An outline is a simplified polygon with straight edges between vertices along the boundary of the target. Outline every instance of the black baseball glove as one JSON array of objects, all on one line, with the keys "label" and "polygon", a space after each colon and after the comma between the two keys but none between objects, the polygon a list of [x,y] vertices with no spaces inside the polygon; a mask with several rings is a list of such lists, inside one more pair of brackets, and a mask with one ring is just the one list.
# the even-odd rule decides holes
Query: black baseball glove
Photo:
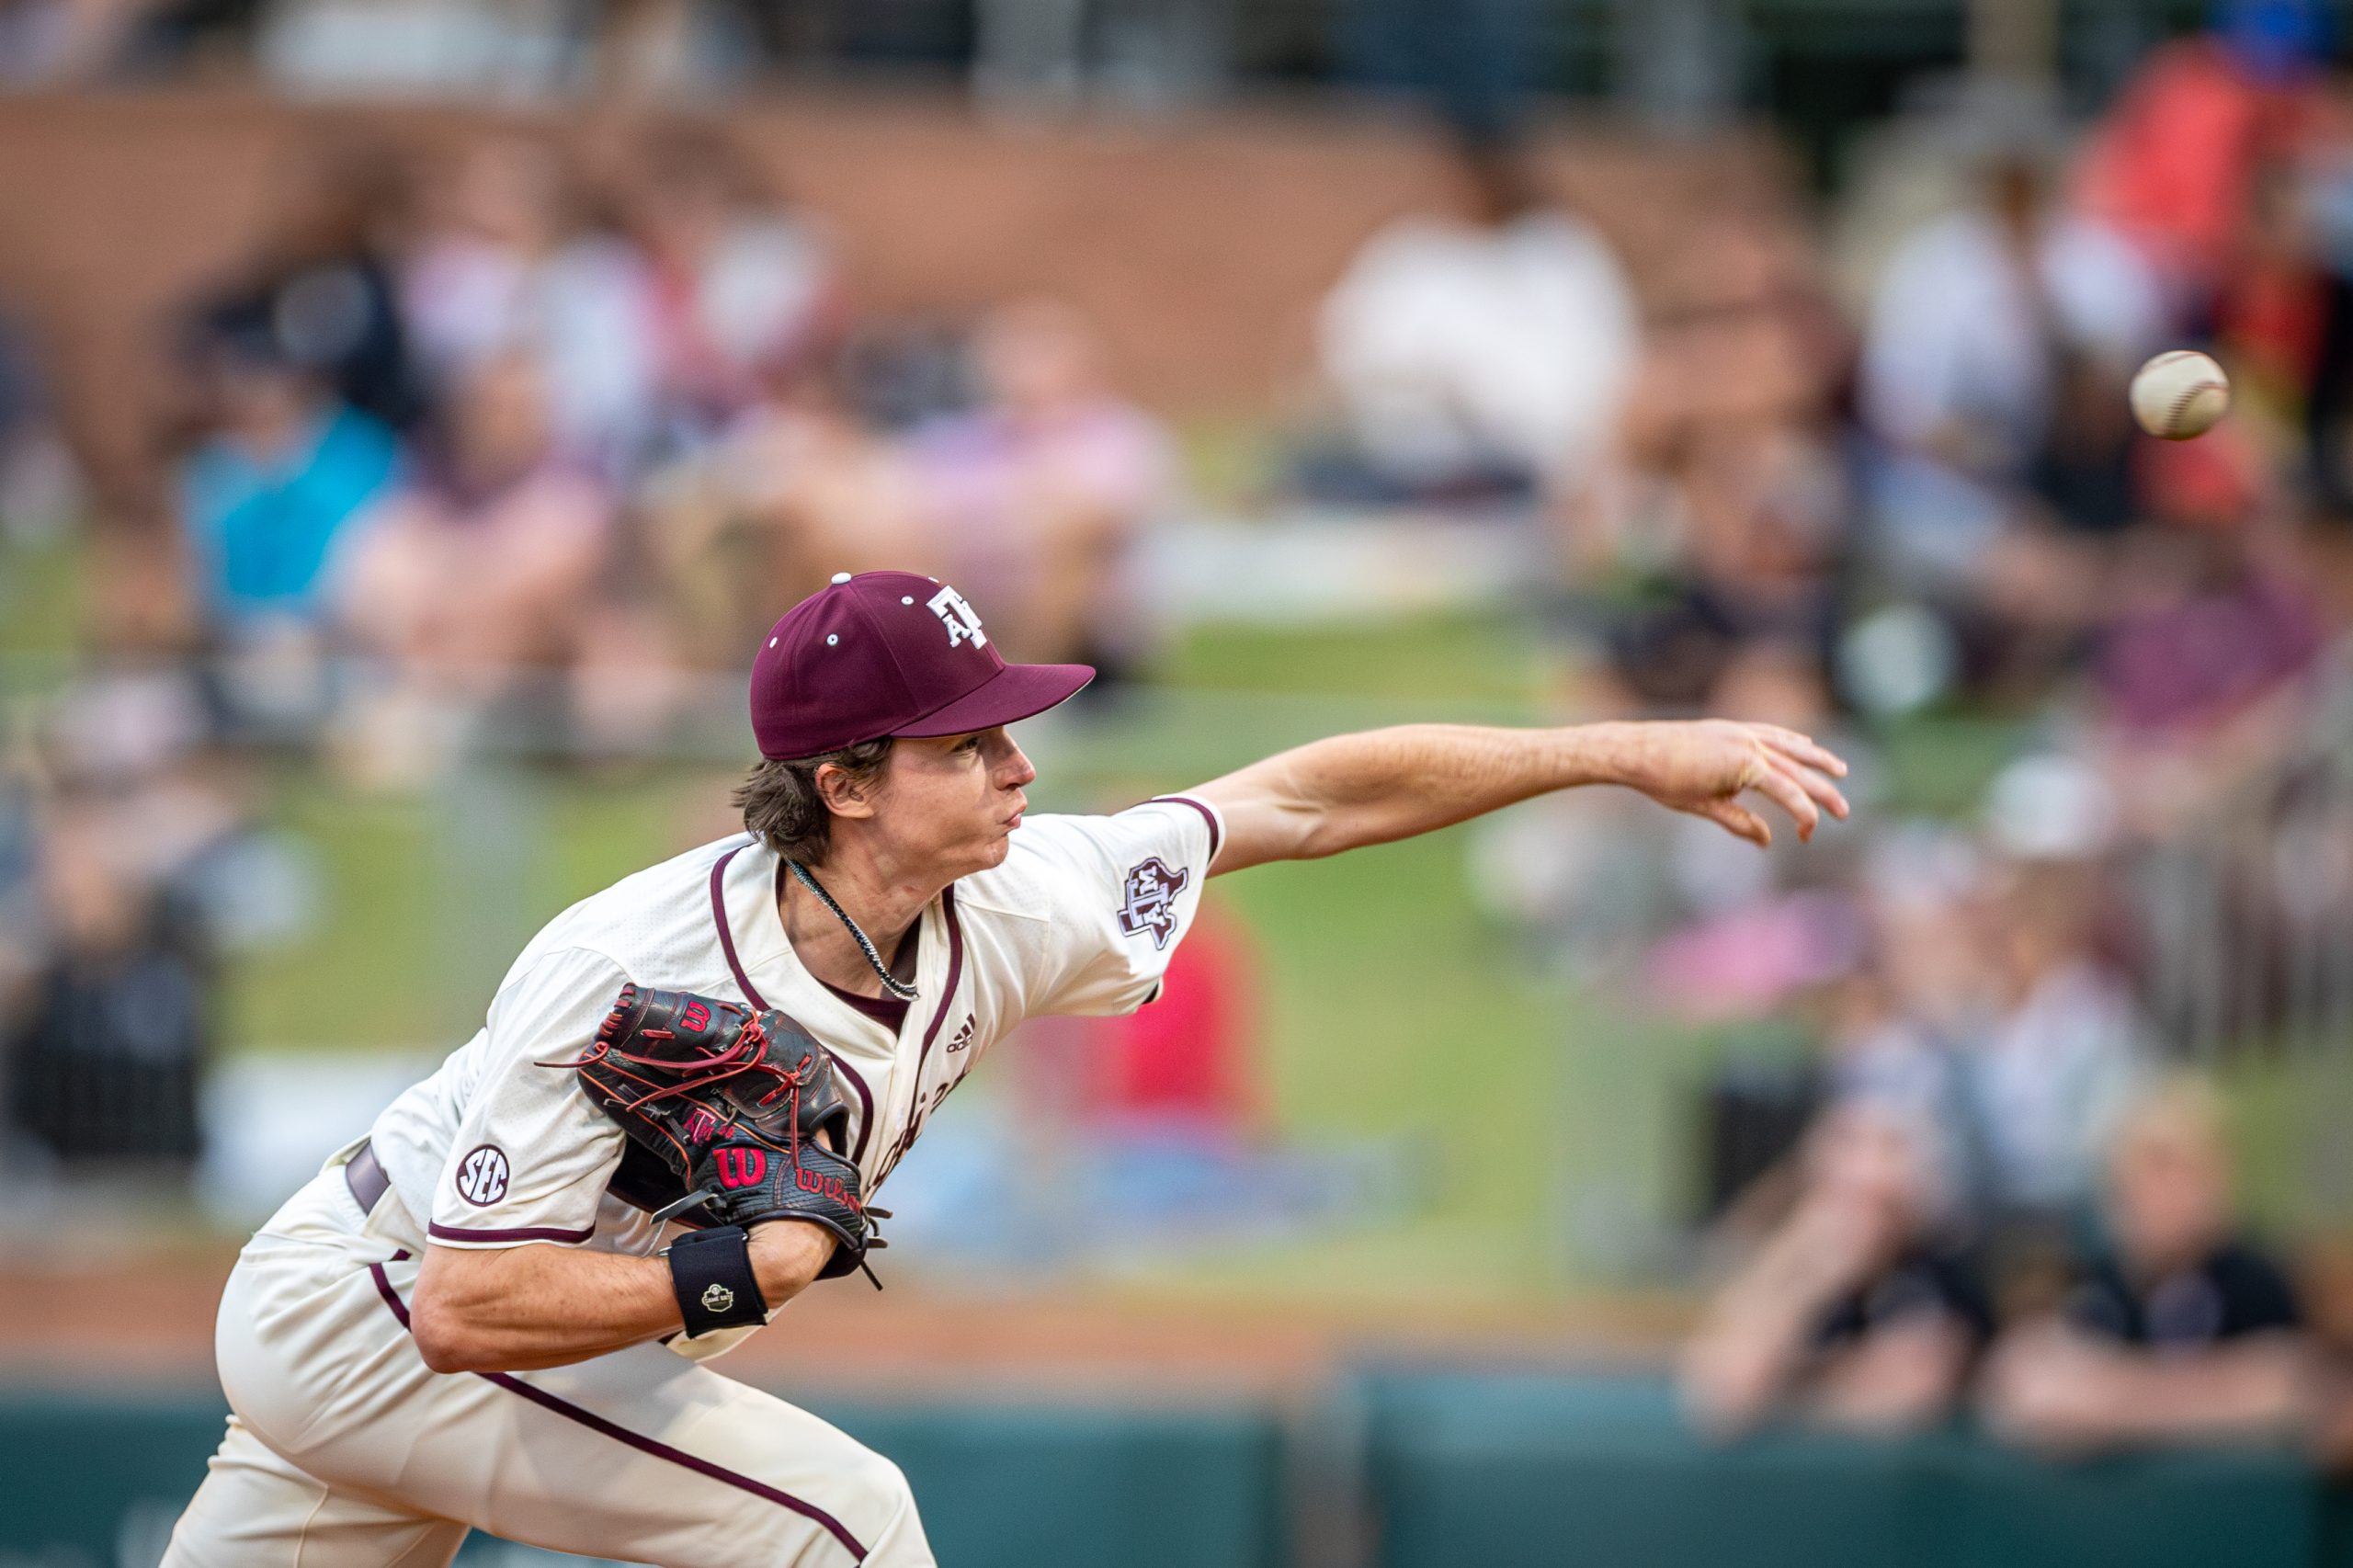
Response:
[{"label": "black baseball glove", "polygon": [[848,1112],[827,1050],[786,1014],[773,1009],[755,1014],[744,1006],[680,992],[643,990],[626,984],[588,1050],[563,1065],[575,1069],[590,1099],[624,1129],[631,1142],[610,1190],[658,1218],[699,1225],[740,1225],[786,1218],[815,1224],[835,1235],[838,1245],[818,1278],[837,1278],[864,1267],[867,1251],[887,1244],[873,1234],[872,1221],[888,1215],[863,1206],[860,1174],[846,1154]]}]

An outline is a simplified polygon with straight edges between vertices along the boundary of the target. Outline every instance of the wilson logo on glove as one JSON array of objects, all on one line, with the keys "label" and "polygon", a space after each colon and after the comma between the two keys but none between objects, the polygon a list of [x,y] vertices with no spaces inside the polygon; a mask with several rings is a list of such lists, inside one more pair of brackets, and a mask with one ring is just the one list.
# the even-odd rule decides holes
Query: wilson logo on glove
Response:
[{"label": "wilson logo on glove", "polygon": [[574,1071],[589,1100],[621,1127],[641,1161],[625,1153],[609,1188],[661,1222],[676,1219],[695,1227],[750,1227],[784,1218],[815,1225],[833,1235],[836,1246],[818,1277],[824,1279],[863,1269],[868,1253],[883,1245],[872,1224],[888,1212],[864,1205],[862,1174],[845,1153],[851,1118],[829,1054],[814,1036],[786,1014],[680,992],[645,989],[625,984],[593,1040],[578,1056],[542,1064]]},{"label": "wilson logo on glove", "polygon": [[823,1197],[862,1212],[864,1207],[859,1194],[851,1191],[840,1178],[812,1170],[804,1166],[795,1166],[796,1185],[800,1190]]},{"label": "wilson logo on glove", "polygon": [[713,1152],[721,1186],[730,1188],[740,1188],[758,1185],[766,1176],[765,1152],[756,1147],[730,1146]]}]

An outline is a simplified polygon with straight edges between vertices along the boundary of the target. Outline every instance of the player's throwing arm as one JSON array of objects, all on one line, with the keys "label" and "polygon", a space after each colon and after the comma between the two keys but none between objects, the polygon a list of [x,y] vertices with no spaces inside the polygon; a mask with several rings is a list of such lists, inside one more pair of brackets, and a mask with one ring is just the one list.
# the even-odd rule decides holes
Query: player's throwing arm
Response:
[{"label": "player's throwing arm", "polygon": [[1744,799],[1771,801],[1792,818],[1802,837],[1811,838],[1824,812],[1844,819],[1849,808],[1833,780],[1846,774],[1845,764],[1809,738],[1774,725],[1711,721],[1687,723],[1612,723],[1550,730],[1488,729],[1444,725],[1405,726],[1315,742],[1204,785],[1197,793],[1220,806],[1231,836],[1216,869],[1222,873],[1274,860],[1313,858],[1429,832],[1546,792],[1586,785],[1612,784],[1636,789],[1670,808],[1704,817],[1762,846],[1771,843],[1771,827]]}]

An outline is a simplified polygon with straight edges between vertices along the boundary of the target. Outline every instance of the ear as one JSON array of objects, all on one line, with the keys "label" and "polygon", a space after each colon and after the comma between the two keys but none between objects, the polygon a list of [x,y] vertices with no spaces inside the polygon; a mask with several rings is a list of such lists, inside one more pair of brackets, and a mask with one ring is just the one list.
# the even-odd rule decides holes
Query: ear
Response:
[{"label": "ear", "polygon": [[848,772],[831,763],[819,767],[813,778],[813,786],[830,812],[837,817],[870,818],[875,814],[875,797],[880,794],[881,779],[862,786]]}]

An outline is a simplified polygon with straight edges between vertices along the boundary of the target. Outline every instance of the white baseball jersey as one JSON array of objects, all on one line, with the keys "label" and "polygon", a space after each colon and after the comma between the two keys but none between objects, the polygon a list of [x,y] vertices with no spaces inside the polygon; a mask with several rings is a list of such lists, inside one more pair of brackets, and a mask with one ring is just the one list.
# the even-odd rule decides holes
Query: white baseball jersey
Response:
[{"label": "white baseball jersey", "polygon": [[1173,796],[1108,817],[1035,815],[1014,832],[1004,864],[957,881],[922,914],[914,1002],[898,1030],[854,1007],[808,973],[788,942],[777,904],[780,858],[747,835],[706,845],[622,881],[557,915],[517,958],[492,1002],[483,1030],[380,1116],[369,1136],[404,1204],[436,1244],[490,1248],[538,1241],[645,1254],[660,1246],[658,1227],[605,1190],[623,1151],[623,1131],[588,1100],[565,1063],[588,1045],[625,983],[783,1009],[832,1051],[852,1107],[849,1151],[871,1194],[922,1131],[928,1119],[995,1041],[1031,1014],[1111,1015],[1133,1010],[1151,996],[1193,915],[1223,826],[1213,806]]},{"label": "white baseball jersey", "polygon": [[[746,835],[708,845],[620,881],[558,915],[526,949],[497,992],[482,1031],[380,1116],[369,1136],[394,1193],[363,1213],[336,1159],[254,1237],[232,1276],[218,1322],[217,1361],[234,1415],[205,1483],[176,1526],[164,1568],[439,1568],[473,1528],[551,1549],[687,1568],[772,1568],[778,1564],[936,1568],[903,1473],[808,1413],[649,1343],[545,1371],[442,1374],[426,1368],[409,1335],[409,1308],[424,1247],[553,1244],[645,1253],[660,1244],[655,1226],[606,1193],[625,1135],[587,1100],[567,1062],[588,1044],[625,982],[784,1009],[831,1050],[849,1090],[852,1153],[872,1190],[988,1046],[1030,1014],[1127,1012],[1150,997],[1196,909],[1223,825],[1212,806],[1176,796],[1108,817],[1037,816],[1015,832],[1005,864],[955,883],[923,912],[914,1003],[895,1031],[812,978],[790,949],[777,906],[779,858]],[[698,1359],[756,1331],[737,1328],[674,1345]]]}]

